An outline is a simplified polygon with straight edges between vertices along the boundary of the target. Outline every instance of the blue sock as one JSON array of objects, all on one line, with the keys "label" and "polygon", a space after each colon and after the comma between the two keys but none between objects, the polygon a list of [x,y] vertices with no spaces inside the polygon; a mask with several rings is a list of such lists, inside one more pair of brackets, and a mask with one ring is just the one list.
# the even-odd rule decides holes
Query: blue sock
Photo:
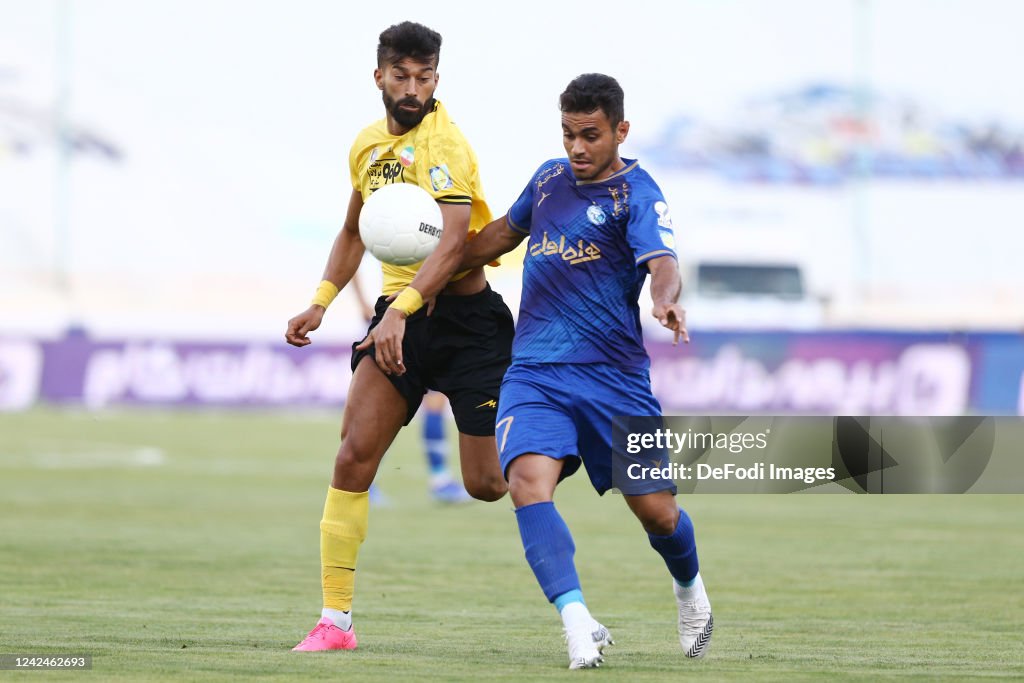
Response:
[{"label": "blue sock", "polygon": [[424,416],[423,427],[423,437],[426,447],[429,469],[432,475],[444,474],[447,470],[446,459],[447,444],[445,438],[444,419],[441,411],[427,411]]},{"label": "blue sock", "polygon": [[524,506],[516,510],[516,516],[526,557],[547,599],[551,602],[571,591],[580,591],[580,584],[573,560],[575,547],[570,531],[556,509],[553,502],[548,501]]},{"label": "blue sock", "polygon": [[662,557],[675,581],[681,585],[688,586],[692,584],[698,572],[699,566],[692,522],[686,512],[680,508],[680,516],[675,530],[671,535],[663,536],[648,533],[650,544]]}]

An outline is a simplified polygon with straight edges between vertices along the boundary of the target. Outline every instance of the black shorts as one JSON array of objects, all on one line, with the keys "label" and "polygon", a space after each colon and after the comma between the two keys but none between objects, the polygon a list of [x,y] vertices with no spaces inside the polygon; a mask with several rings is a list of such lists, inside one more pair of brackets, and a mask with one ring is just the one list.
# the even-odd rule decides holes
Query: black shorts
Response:
[{"label": "black shorts", "polygon": [[[495,419],[501,382],[510,362],[514,326],[512,316],[501,296],[488,286],[482,292],[466,296],[438,295],[432,315],[426,316],[426,306],[407,318],[402,350],[405,374],[387,376],[407,402],[406,426],[412,420],[428,388],[439,391],[449,398],[459,432],[473,436],[492,436],[495,432]],[[389,304],[383,296],[378,299],[368,332],[379,323]],[[375,347],[357,352],[353,343],[352,372],[365,356],[375,357]]]}]

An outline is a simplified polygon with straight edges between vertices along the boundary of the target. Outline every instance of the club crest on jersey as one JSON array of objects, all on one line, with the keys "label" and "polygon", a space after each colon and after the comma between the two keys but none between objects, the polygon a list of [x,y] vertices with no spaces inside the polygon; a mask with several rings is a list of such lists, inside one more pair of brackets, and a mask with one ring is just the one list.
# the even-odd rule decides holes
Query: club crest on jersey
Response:
[{"label": "club crest on jersey", "polygon": [[433,189],[439,191],[449,189],[453,187],[453,182],[450,173],[446,164],[433,167],[429,170],[429,175]]},{"label": "club crest on jersey", "polygon": [[661,228],[672,229],[672,222],[667,204],[663,201],[659,201],[654,204],[654,209],[658,216],[657,223]]},{"label": "club crest on jersey", "polygon": [[596,205],[591,205],[586,212],[588,218],[593,225],[601,225],[605,223],[607,219],[607,217],[603,209]]},{"label": "club crest on jersey", "polygon": [[403,167],[410,167],[414,162],[414,148],[411,146],[406,146],[399,154],[399,160]]}]

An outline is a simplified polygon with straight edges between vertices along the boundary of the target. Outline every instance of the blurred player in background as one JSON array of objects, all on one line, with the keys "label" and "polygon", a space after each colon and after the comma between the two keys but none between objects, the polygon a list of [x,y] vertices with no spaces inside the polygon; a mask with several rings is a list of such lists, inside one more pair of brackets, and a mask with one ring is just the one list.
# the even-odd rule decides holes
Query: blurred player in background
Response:
[{"label": "blurred player in background", "polygon": [[443,394],[431,391],[424,397],[422,415],[422,437],[428,468],[430,493],[437,502],[451,504],[467,502],[472,499],[460,482],[453,478],[448,465],[448,445],[446,437],[446,401]]},{"label": "blurred player in background", "polygon": [[[638,300],[644,280],[650,273],[654,317],[678,339],[688,340],[683,309],[677,304],[681,286],[668,207],[657,185],[635,160],[622,159],[617,151],[630,129],[623,110],[623,91],[614,78],[599,74],[585,74],[572,81],[560,97],[564,146],[568,157],[544,162],[506,215],[491,224],[468,245],[464,268],[487,262],[530,238],[524,267],[521,307],[510,368],[503,381],[497,426],[502,468],[506,472],[527,559],[548,600],[560,611],[566,634],[571,669],[597,667],[604,647],[612,642],[608,630],[596,621],[586,607],[573,559],[575,547],[571,533],[552,502],[557,483],[584,464],[592,484],[601,495],[612,486],[612,417],[617,416],[661,416],[661,407],[651,392],[648,357],[642,339]],[[675,501],[676,488],[669,480],[615,482],[673,576],[680,642],[687,657],[704,656],[713,628],[711,608],[700,576],[692,522]]]},{"label": "blurred player in background", "polygon": [[[307,335],[319,327],[328,304],[351,281],[365,250],[358,233],[358,219],[364,200],[386,183],[411,182],[433,194],[440,207],[445,225],[438,247],[425,262],[406,267],[384,265],[384,286],[365,340],[353,346],[353,374],[341,429],[341,441],[320,527],[323,606],[320,622],[294,650],[303,651],[354,649],[357,643],[352,624],[351,610],[358,550],[367,533],[368,492],[382,457],[402,426],[411,421],[428,387],[448,395],[459,432],[462,478],[470,495],[483,500],[498,500],[507,490],[495,448],[494,423],[501,379],[510,359],[513,321],[501,297],[490,289],[481,267],[456,272],[468,237],[491,219],[482,191],[474,153],[434,94],[438,81],[437,67],[442,36],[421,24],[406,22],[388,28],[380,35],[374,79],[383,96],[386,117],[362,130],[351,148],[349,163],[353,189],[345,222],[333,246],[313,305],[289,321],[285,340],[298,347],[311,343]],[[422,302],[437,297],[430,318]]]}]

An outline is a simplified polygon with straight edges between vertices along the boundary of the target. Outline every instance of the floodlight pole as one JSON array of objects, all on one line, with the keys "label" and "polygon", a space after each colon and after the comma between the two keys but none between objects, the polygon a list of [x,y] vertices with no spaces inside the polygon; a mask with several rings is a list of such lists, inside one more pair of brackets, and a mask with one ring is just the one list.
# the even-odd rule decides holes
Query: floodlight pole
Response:
[{"label": "floodlight pole", "polygon": [[57,290],[69,302],[71,295],[70,270],[71,252],[70,218],[71,148],[69,113],[71,94],[71,66],[70,45],[71,21],[70,0],[57,0],[55,11],[55,95],[53,124],[56,155],[54,169],[53,207],[54,213],[54,283]]},{"label": "floodlight pole", "polygon": [[[855,159],[852,183],[851,229],[854,245],[854,272],[855,288],[862,303],[869,290],[872,272],[871,263],[871,241],[868,222],[868,186],[870,179],[866,143],[863,137],[863,131],[859,131],[854,152]],[[854,89],[855,109],[860,122],[866,122],[870,113],[871,59],[871,27],[872,13],[871,0],[853,0],[854,25],[853,56],[855,78]]]}]

